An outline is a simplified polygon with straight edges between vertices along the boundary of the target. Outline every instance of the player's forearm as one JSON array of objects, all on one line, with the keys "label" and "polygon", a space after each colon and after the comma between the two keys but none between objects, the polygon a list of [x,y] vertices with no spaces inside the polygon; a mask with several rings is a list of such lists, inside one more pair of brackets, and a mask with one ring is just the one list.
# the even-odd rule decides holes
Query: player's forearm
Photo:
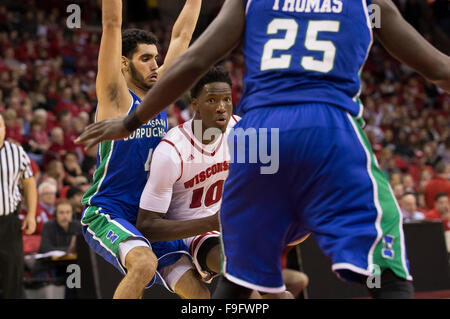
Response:
[{"label": "player's forearm", "polygon": [[174,39],[180,38],[187,42],[186,45],[187,47],[191,39],[197,23],[201,8],[202,0],[187,0],[184,6],[173,27],[172,32],[171,38]]},{"label": "player's forearm", "polygon": [[213,221],[212,216],[203,218],[190,220],[170,220],[162,218],[149,219],[137,224],[137,229],[151,242],[177,240],[194,236],[206,233],[210,231],[217,230]]},{"label": "player's forearm", "polygon": [[25,179],[23,184],[24,190],[24,194],[25,204],[27,208],[27,215],[30,216],[35,217],[36,215],[37,199],[37,194],[36,183],[34,177],[30,177],[32,178]]},{"label": "player's forearm", "polygon": [[103,28],[108,27],[121,27],[122,21],[122,0],[103,0],[102,3],[102,24]]},{"label": "player's forearm", "polygon": [[381,28],[375,28],[374,31],[378,39],[391,55],[407,65],[423,76],[428,80],[433,82],[446,80],[450,82],[450,58],[435,48],[418,33],[408,22],[404,20],[400,13],[393,3],[389,0],[373,0],[373,2],[379,6],[381,10]]},{"label": "player's forearm", "polygon": [[161,112],[164,108],[173,103],[186,91],[190,88],[191,84],[201,77],[204,72],[209,68],[190,55],[186,56],[183,54],[180,58],[176,59],[169,69],[165,73],[165,74],[146,95],[144,99],[138,107],[136,113],[140,123],[146,122]]}]

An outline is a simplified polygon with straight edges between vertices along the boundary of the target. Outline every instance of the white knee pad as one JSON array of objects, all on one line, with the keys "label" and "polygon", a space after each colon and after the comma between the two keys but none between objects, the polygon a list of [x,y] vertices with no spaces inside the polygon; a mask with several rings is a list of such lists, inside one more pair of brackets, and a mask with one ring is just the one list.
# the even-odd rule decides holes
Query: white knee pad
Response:
[{"label": "white knee pad", "polygon": [[142,239],[138,238],[129,238],[119,243],[119,258],[122,265],[126,268],[126,266],[125,262],[127,254],[134,248],[139,247],[147,247],[151,249],[147,242]]},{"label": "white knee pad", "polygon": [[178,281],[184,273],[190,269],[194,269],[194,266],[190,260],[186,255],[182,255],[177,262],[169,266],[162,268],[159,272],[162,277],[170,288],[174,291],[176,285]]}]

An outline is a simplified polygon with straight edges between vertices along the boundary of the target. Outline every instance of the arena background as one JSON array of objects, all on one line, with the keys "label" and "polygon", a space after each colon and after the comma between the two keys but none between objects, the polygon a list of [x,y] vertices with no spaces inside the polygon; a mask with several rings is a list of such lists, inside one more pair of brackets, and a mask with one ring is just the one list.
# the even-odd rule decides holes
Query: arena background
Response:
[{"label": "arena background", "polygon": [[[0,113],[4,116],[8,140],[22,145],[30,156],[38,185],[52,178],[57,182],[56,200],[78,189],[84,192],[89,188],[96,162],[95,150],[88,153],[72,142],[93,119],[96,105],[95,84],[98,51],[101,33],[101,16],[100,1],[92,0],[69,1],[53,0],[1,0],[0,5]],[[449,261],[445,239],[449,248],[450,223],[447,217],[437,218],[429,213],[434,200],[427,199],[427,186],[437,175],[436,169],[439,163],[444,164],[444,174],[448,182],[450,175],[450,96],[437,88],[395,60],[375,41],[362,74],[362,100],[365,106],[364,117],[367,124],[365,129],[381,167],[388,177],[398,199],[405,193],[412,192],[417,196],[417,210],[425,215],[425,221],[405,221],[405,230],[412,275],[416,278],[416,298],[450,298],[450,280]],[[68,264],[77,264],[81,266],[82,286],[65,292],[65,275],[50,273],[36,278],[31,270],[39,244],[43,221],[39,214],[45,212],[41,206],[38,210],[38,231],[35,235],[23,236],[26,265],[24,283],[28,298],[104,298],[110,298],[121,275],[108,264],[90,252],[82,238],[78,238],[78,259],[70,258],[48,259],[49,267],[57,266],[66,268]],[[330,271],[329,261],[320,253],[312,237],[291,252],[288,259],[288,266],[305,271],[310,278],[310,284],[303,298],[348,298],[367,297],[365,290],[355,286],[342,284]],[[153,31],[160,40],[160,52],[163,59],[169,43],[171,28],[185,1],[175,0],[124,0],[124,27],[137,27]],[[449,1],[402,0],[394,1],[406,19],[437,48],[450,55],[450,20]],[[220,63],[230,72],[233,82],[233,101],[235,105],[239,102],[243,88],[242,80],[245,70],[243,56],[239,48]],[[187,95],[168,107],[170,128],[179,124],[193,116]],[[219,11],[223,1],[205,0],[193,40],[198,37]],[[80,28],[68,28],[72,12],[66,12],[69,4],[77,4],[81,10]],[[159,287],[154,287],[146,291],[145,298],[178,298]],[[78,219],[81,206],[75,198],[74,205],[76,212],[74,219]]]}]

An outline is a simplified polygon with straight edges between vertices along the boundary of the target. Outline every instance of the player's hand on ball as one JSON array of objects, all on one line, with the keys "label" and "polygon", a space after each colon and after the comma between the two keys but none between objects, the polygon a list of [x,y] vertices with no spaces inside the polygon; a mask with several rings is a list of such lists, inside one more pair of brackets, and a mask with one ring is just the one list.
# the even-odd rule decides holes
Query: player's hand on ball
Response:
[{"label": "player's hand on ball", "polygon": [[122,118],[117,118],[115,119],[107,119],[90,125],[86,127],[85,131],[75,140],[75,144],[85,144],[85,150],[87,150],[99,143],[99,142],[107,140],[116,140],[125,138],[131,134],[125,127]]}]

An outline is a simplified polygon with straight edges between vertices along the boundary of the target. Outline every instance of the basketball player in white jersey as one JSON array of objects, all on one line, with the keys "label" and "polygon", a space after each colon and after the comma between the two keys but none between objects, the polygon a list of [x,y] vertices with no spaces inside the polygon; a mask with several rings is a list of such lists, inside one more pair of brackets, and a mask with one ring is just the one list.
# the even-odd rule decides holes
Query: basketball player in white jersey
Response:
[{"label": "basketball player in white jersey", "polygon": [[[192,105],[196,115],[192,119],[170,130],[155,150],[151,162],[149,178],[140,200],[140,209],[137,221],[137,227],[151,242],[184,239],[193,261],[185,256],[174,265],[160,271],[172,290],[183,298],[190,287],[201,291],[203,297],[209,298],[209,291],[201,281],[210,282],[215,275],[219,274],[221,265],[218,212],[221,204],[223,186],[228,174],[230,156],[227,144],[227,136],[239,118],[232,114],[232,82],[227,72],[220,68],[213,68],[191,89]],[[198,273],[202,276],[191,276],[192,272]],[[199,296],[198,290],[194,295]]]}]

